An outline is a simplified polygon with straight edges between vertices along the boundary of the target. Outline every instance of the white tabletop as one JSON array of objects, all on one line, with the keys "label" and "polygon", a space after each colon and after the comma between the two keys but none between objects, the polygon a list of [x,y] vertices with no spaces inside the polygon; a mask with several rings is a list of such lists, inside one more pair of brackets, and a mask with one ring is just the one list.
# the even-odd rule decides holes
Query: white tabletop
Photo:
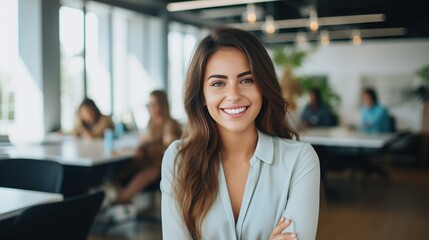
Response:
[{"label": "white tabletop", "polygon": [[331,128],[310,128],[303,131],[299,133],[301,141],[310,143],[316,145],[328,146],[347,147],[373,148],[375,149],[384,147],[386,144],[395,139],[396,134],[392,133],[386,134],[373,134],[357,132],[356,130],[351,130],[344,127],[335,127]]},{"label": "white tabletop", "polygon": [[56,193],[50,193],[17,189],[0,187],[0,220],[2,220],[16,216],[26,209],[32,206],[47,203],[61,201],[63,200],[63,195]]},{"label": "white tabletop", "polygon": [[53,160],[65,165],[80,166],[93,166],[118,161],[128,158],[133,156],[135,150],[139,142],[139,132],[127,134],[114,141],[114,146],[113,151],[106,151],[104,148],[104,144],[103,139],[88,139],[72,137],[59,138],[53,141],[52,139],[41,144],[35,144],[15,145],[5,148],[0,148],[0,156],[11,158],[26,158],[48,160]]}]

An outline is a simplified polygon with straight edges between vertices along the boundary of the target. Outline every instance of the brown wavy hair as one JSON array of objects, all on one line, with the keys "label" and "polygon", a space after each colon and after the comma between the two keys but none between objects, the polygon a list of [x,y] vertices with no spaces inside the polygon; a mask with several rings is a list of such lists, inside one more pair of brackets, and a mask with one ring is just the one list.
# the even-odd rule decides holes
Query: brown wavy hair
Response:
[{"label": "brown wavy hair", "polygon": [[81,113],[81,109],[85,107],[89,108],[89,109],[95,116],[95,123],[99,121],[102,115],[101,111],[99,109],[93,100],[87,97],[85,97],[79,106],[77,114],[82,124],[85,129],[89,129],[92,127],[92,123],[91,125],[86,122],[82,120]]},{"label": "brown wavy hair", "polygon": [[[167,95],[165,91],[161,90],[153,90],[149,95],[155,97],[157,103],[161,112],[160,113],[161,116],[164,122],[168,121],[168,120],[172,119],[170,115],[170,109]],[[151,116],[148,123],[149,129],[152,131],[156,131],[157,126],[155,124]]]},{"label": "brown wavy hair", "polygon": [[201,225],[218,192],[218,172],[220,164],[219,152],[222,148],[215,122],[209,114],[208,110],[204,105],[203,81],[207,63],[211,57],[218,49],[226,47],[238,49],[247,56],[253,77],[262,95],[263,101],[261,110],[255,120],[257,129],[269,135],[290,139],[294,137],[298,139],[298,134],[291,127],[287,120],[287,103],[283,97],[272,61],[264,47],[258,39],[249,32],[229,27],[218,27],[211,30],[208,36],[200,42],[192,59],[187,74],[184,92],[184,103],[186,112],[188,116],[188,122],[186,130],[182,138],[183,140],[176,157],[177,162],[175,171],[176,175],[174,185],[175,195],[181,209],[186,227],[194,239],[202,239]]}]

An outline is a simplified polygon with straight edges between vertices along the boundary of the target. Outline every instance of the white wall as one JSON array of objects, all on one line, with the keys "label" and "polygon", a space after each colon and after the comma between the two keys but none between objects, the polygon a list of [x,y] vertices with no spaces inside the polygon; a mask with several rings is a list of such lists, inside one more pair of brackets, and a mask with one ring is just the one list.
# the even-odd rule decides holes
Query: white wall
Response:
[{"label": "white wall", "polygon": [[[313,53],[309,57],[301,68],[296,70],[296,75],[326,75],[333,89],[341,96],[342,102],[339,111],[341,120],[340,123],[344,125],[355,125],[359,122],[360,94],[362,79],[374,85],[379,93],[379,99],[381,103],[388,106],[390,111],[397,118],[397,124],[399,129],[406,129],[417,130],[421,129],[422,121],[421,111],[422,107],[419,101],[407,99],[402,96],[391,96],[399,93],[398,86],[405,86],[409,88],[413,85],[417,84],[419,80],[415,74],[416,70],[429,63],[429,40],[418,40],[374,41],[365,41],[359,46],[355,46],[348,42],[336,43],[332,43],[328,46],[320,47]],[[392,102],[392,98],[397,100]]]}]

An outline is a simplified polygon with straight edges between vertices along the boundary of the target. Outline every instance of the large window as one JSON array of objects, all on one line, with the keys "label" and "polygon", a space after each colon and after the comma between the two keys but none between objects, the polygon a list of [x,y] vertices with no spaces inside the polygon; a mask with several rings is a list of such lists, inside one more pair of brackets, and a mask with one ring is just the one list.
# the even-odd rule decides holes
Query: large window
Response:
[{"label": "large window", "polygon": [[102,113],[110,115],[112,112],[111,100],[112,102],[111,85],[110,60],[111,58],[109,50],[111,46],[110,41],[109,9],[111,8],[107,5],[91,2],[87,5],[86,24],[86,49],[87,83],[87,96],[91,98],[96,102]]},{"label": "large window", "polygon": [[[149,94],[152,90],[165,88],[162,77],[162,59],[159,53],[161,38],[161,22],[159,18],[151,17],[131,11],[94,2],[89,2],[86,7],[85,28],[84,27],[84,13],[82,9],[65,6],[61,7],[60,14],[61,55],[62,59],[62,125],[65,130],[71,130],[75,112],[80,102],[85,95],[93,99],[104,114],[111,114],[115,121],[135,121],[138,128],[144,128],[148,119],[148,113],[145,106],[149,98]],[[86,62],[86,85],[84,79],[85,73],[84,62]],[[84,44],[84,32],[86,28],[85,47]],[[84,48],[86,52],[84,59]]]},{"label": "large window", "polygon": [[[74,124],[75,111],[85,95],[93,99],[103,114],[112,114],[111,102],[112,98],[111,91],[110,57],[109,7],[105,5],[90,2],[87,7],[84,29],[84,13],[82,9],[75,8],[64,6],[60,7],[60,32],[62,72],[61,80],[62,126],[63,130],[68,131],[72,129]],[[87,92],[84,93],[85,75],[86,74],[86,85]],[[84,38],[85,38],[86,47],[84,52]],[[84,68],[85,60],[86,60],[86,73]],[[84,32],[86,28],[86,36],[84,37]],[[86,52],[86,59],[83,56]]]},{"label": "large window", "polygon": [[17,1],[0,0],[0,35],[4,37],[0,37],[0,135],[6,135],[10,134],[10,130],[13,126],[15,117],[14,106],[15,98],[13,80],[16,76],[16,71],[14,63],[16,63],[18,56],[18,41],[17,24],[18,26],[17,17]]},{"label": "large window", "polygon": [[145,106],[149,99],[149,94],[152,90],[157,89],[164,88],[162,76],[162,63],[160,55],[160,40],[162,36],[160,30],[161,24],[159,19],[128,11],[118,8],[114,8],[113,15],[113,60],[114,86],[113,90],[114,96],[114,114],[116,119],[126,120],[127,116],[132,113],[139,128],[145,128],[149,117],[147,110]]},{"label": "large window", "polygon": [[15,118],[14,113],[14,102],[15,102],[13,85],[12,84],[11,79],[8,75],[4,73],[0,73],[0,135],[9,135],[9,130],[12,126]]},{"label": "large window", "polygon": [[183,90],[186,72],[197,43],[201,36],[201,32],[198,28],[174,22],[169,25],[170,31],[168,36],[169,46],[169,95],[173,117],[174,117],[183,123],[186,121],[186,116],[183,104]]},{"label": "large window", "polygon": [[84,60],[83,56],[84,42],[83,19],[84,15],[83,10],[64,6],[60,8],[60,39],[61,61],[61,123],[63,130],[68,131],[73,128],[76,108],[82,100],[84,96]]}]

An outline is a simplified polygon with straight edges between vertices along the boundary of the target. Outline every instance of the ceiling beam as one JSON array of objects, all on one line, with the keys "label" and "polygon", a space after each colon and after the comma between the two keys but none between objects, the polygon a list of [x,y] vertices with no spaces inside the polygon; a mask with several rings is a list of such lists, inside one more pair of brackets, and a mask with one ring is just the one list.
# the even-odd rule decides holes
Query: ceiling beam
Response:
[{"label": "ceiling beam", "polygon": [[[378,28],[376,29],[358,29],[359,34],[361,38],[389,37],[398,36],[404,36],[407,32],[405,28]],[[295,42],[297,37],[297,33],[281,33],[283,34],[278,34],[271,36],[266,36],[262,37],[262,41],[266,43],[278,43]],[[329,39],[332,40],[351,39],[356,30],[357,29],[350,29],[348,30],[343,30],[327,31],[329,35]],[[320,37],[320,33],[308,32],[304,32],[306,33],[301,32],[301,34],[305,34],[306,39],[309,41],[318,41]]]},{"label": "ceiling beam", "polygon": [[241,5],[253,3],[267,2],[280,1],[278,0],[196,0],[192,1],[174,2],[167,4],[167,10],[171,12],[180,11],[181,11],[210,8],[217,7],[230,6],[237,5]]},{"label": "ceiling beam", "polygon": [[[385,14],[367,14],[365,15],[358,15],[342,16],[326,17],[322,17],[318,18],[319,26],[334,25],[340,25],[353,24],[375,22],[381,22],[385,20]],[[301,18],[299,19],[295,19],[275,20],[274,22],[276,29],[298,28],[307,27],[309,22],[309,18]],[[252,24],[248,23],[244,23],[230,24],[232,26],[240,28],[244,30],[251,31],[256,31],[261,29],[265,22],[261,20],[260,22],[256,22]]]}]

